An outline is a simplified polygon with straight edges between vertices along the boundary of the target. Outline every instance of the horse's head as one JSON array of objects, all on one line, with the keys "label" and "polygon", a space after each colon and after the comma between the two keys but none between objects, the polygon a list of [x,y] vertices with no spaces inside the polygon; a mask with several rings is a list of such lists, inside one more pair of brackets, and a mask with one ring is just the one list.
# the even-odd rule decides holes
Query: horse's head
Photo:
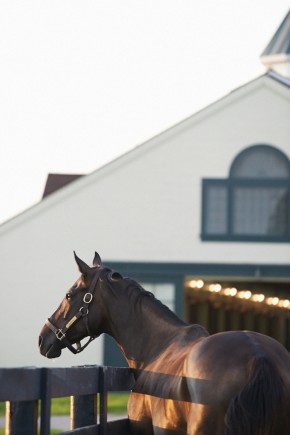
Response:
[{"label": "horse's head", "polygon": [[[101,295],[103,287],[109,279],[113,280],[118,274],[111,274],[109,269],[103,267],[100,256],[96,252],[93,262],[93,267],[89,266],[75,255],[75,259],[81,275],[71,288],[66,293],[58,308],[46,322],[40,333],[39,340],[39,347],[41,354],[49,358],[55,358],[60,356],[63,348],[67,348],[74,353],[78,353],[84,349],[92,340],[105,331],[105,319],[104,315],[105,311]],[[80,341],[86,337],[90,337],[85,345],[81,346]]]}]

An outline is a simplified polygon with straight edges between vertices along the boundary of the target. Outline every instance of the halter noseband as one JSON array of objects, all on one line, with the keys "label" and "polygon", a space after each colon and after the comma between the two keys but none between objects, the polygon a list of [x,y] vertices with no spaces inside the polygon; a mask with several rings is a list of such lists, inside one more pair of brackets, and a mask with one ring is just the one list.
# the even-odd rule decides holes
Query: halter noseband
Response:
[{"label": "halter noseband", "polygon": [[[83,304],[79,310],[69,321],[62,329],[57,327],[52,323],[50,319],[47,319],[45,323],[49,328],[55,335],[58,340],[65,344],[65,345],[71,352],[75,354],[79,353],[85,349],[97,336],[91,334],[88,321],[89,306],[92,301],[94,292],[100,275],[100,271],[98,271],[92,281],[88,290],[85,294],[83,298]],[[84,319],[85,324],[89,337],[90,335],[89,339],[83,346],[79,346],[76,348],[70,343],[66,336],[67,331],[71,328],[74,323],[80,318]]]}]

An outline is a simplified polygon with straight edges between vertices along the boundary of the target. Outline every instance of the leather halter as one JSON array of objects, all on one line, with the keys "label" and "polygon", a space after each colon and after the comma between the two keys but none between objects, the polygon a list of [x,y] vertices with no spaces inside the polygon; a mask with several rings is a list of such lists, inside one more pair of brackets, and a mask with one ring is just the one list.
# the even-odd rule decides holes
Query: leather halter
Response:
[{"label": "leather halter", "polygon": [[[98,270],[91,283],[88,290],[85,294],[83,298],[83,304],[78,311],[69,321],[62,329],[57,327],[52,323],[50,319],[47,319],[45,323],[49,328],[55,335],[57,339],[65,345],[71,352],[75,354],[79,353],[85,349],[98,335],[92,335],[90,331],[88,320],[89,306],[92,301],[94,292],[98,281],[100,276],[100,271]],[[81,318],[85,319],[84,320],[85,324],[88,334],[90,337],[88,341],[84,345],[77,348],[74,347],[67,338],[66,335],[67,331],[73,326],[76,321]]]}]

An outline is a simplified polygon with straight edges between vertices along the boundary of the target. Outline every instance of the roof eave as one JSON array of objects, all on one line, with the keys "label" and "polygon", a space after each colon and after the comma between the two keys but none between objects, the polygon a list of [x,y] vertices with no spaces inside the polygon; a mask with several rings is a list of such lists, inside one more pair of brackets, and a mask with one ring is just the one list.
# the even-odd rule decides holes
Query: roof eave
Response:
[{"label": "roof eave", "polygon": [[260,59],[262,63],[266,66],[268,66],[279,63],[286,63],[290,62],[290,54],[280,53],[281,54],[263,55],[260,58]]}]

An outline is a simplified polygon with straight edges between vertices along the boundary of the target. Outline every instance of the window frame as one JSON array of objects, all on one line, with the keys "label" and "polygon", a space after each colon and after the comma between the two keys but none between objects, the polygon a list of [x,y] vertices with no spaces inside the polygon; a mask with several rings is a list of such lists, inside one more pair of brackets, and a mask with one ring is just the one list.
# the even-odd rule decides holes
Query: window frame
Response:
[{"label": "window frame", "polygon": [[[235,179],[203,179],[202,206],[202,231],[201,238],[205,241],[233,241],[266,242],[290,242],[290,205],[290,183],[284,179]],[[248,234],[238,235],[233,233],[233,227],[234,221],[233,217],[234,203],[234,197],[233,190],[237,187],[282,187],[287,189],[288,221],[287,230],[287,234],[279,236],[277,235],[258,235]],[[206,230],[207,218],[208,215],[206,195],[208,194],[208,188],[214,186],[219,186],[224,185],[227,192],[228,199],[227,202],[227,219],[226,232],[223,234],[208,233]]]},{"label": "window frame", "polygon": [[[238,160],[247,150],[251,150],[255,147],[265,147],[270,148],[284,157],[287,161],[290,170],[290,163],[286,156],[274,147],[265,145],[257,145],[246,148],[234,159],[229,172],[229,178],[220,179],[216,178],[206,178],[202,180],[202,211],[201,240],[206,241],[247,242],[261,242],[290,243],[290,177],[286,178],[239,178],[231,175],[234,173],[233,169],[238,164]],[[240,234],[235,234],[233,231],[234,221],[233,217],[235,200],[234,195],[234,189],[238,187],[253,187],[251,188],[263,187],[276,188],[281,187],[287,189],[287,233],[283,235],[270,235]],[[227,198],[226,211],[227,220],[225,233],[221,234],[207,233],[207,227],[209,213],[207,205],[207,196],[210,188],[220,186],[225,186]]]}]

